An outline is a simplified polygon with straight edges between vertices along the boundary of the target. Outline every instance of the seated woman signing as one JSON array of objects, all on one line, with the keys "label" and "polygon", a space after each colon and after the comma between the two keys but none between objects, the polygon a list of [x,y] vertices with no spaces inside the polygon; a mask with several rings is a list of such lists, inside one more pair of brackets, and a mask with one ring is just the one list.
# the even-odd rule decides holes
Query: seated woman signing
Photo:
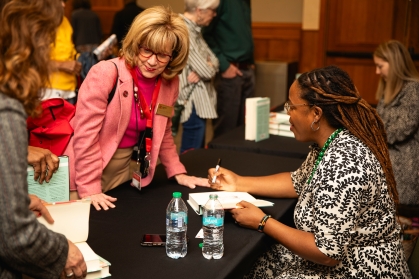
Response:
[{"label": "seated woman signing", "polygon": [[[284,106],[290,118],[291,130],[298,141],[315,142],[307,158],[297,171],[289,173],[280,173],[263,177],[248,177],[240,176],[224,168],[209,170],[209,182],[214,190],[245,191],[255,195],[279,198],[298,198],[294,214],[295,228],[289,227],[268,216],[260,209],[249,203],[243,201],[239,204],[242,208],[230,210],[232,215],[239,226],[256,229],[275,239],[279,244],[274,245],[270,251],[260,257],[246,278],[411,278],[405,259],[400,239],[400,228],[396,220],[396,207],[398,196],[386,142],[386,137],[383,124],[377,113],[360,95],[347,73],[335,66],[330,66],[302,74],[292,85],[289,92],[289,100]],[[215,183],[211,183],[213,175],[217,175]]]}]

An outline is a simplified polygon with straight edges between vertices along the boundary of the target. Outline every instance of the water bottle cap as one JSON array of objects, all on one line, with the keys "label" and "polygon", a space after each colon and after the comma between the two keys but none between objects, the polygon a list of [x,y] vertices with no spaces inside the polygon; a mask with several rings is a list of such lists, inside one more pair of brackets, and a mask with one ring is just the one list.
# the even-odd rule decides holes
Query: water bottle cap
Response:
[{"label": "water bottle cap", "polygon": [[181,198],[182,197],[182,193],[180,192],[173,192],[173,198]]},{"label": "water bottle cap", "polygon": [[211,194],[209,195],[210,199],[218,199],[218,195],[216,194]]}]

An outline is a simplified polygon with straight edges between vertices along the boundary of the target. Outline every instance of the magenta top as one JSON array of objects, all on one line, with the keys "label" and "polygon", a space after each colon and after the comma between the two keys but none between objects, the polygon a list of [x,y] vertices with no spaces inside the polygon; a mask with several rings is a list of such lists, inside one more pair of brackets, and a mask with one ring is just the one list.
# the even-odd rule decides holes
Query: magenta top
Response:
[{"label": "magenta top", "polygon": [[[138,139],[136,121],[138,121],[138,134],[145,130],[146,124],[146,118],[141,119],[140,114],[140,110],[133,95],[134,99],[132,103],[130,120],[127,128],[118,148],[130,148],[134,146],[138,143]],[[151,101],[156,82],[156,78],[147,78],[143,77],[137,66],[136,70],[137,78],[139,83],[137,86],[139,90],[138,94],[142,93],[145,98],[149,107]]]}]

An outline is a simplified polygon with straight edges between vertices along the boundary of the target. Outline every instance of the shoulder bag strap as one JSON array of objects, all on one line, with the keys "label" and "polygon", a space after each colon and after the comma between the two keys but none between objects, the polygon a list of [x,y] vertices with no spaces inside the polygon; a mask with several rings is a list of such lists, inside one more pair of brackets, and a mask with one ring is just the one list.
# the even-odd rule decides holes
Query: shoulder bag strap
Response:
[{"label": "shoulder bag strap", "polygon": [[109,92],[108,102],[108,106],[109,104],[112,100],[115,94],[118,81],[119,75],[119,73],[117,65],[112,61],[109,62],[113,63],[116,69],[117,73],[116,79],[113,87],[110,93]]}]

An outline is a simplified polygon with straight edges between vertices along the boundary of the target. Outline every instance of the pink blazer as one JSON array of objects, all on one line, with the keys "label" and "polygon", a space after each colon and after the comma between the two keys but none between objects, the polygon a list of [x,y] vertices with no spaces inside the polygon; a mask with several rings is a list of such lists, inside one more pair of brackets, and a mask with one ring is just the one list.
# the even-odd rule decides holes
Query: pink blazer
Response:
[{"label": "pink blazer", "polygon": [[[133,81],[123,58],[116,58],[111,60],[118,66],[119,78],[115,95],[108,106],[108,97],[117,76],[115,65],[108,61],[102,61],[91,68],[79,91],[76,113],[71,122],[74,129],[74,133],[64,154],[69,155],[70,169],[70,190],[77,190],[80,198],[95,194],[101,193],[101,177],[104,169],[109,162],[117,148],[128,126],[133,98]],[[151,181],[154,175],[157,159],[164,165],[168,178],[177,174],[186,173],[186,169],[179,159],[171,132],[171,118],[155,114],[153,120],[153,134],[151,154],[150,171],[148,176],[142,180],[142,186],[147,186]],[[179,79],[176,77],[169,81],[163,78],[157,103],[173,106],[179,93]]]}]

